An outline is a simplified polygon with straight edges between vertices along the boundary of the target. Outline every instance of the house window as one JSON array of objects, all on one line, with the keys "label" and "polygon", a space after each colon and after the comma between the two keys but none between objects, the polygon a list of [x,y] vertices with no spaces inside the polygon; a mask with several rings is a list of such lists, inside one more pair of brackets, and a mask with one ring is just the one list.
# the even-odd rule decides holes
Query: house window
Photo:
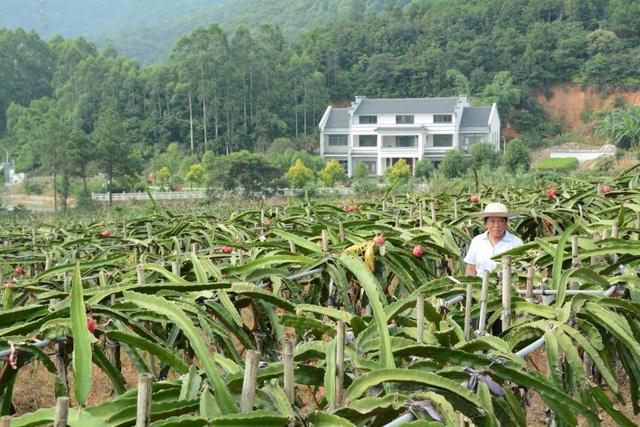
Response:
[{"label": "house window", "polygon": [[396,115],[396,124],[414,124],[414,115]]},{"label": "house window", "polygon": [[483,142],[489,142],[489,138],[488,134],[464,134],[464,145],[465,147],[469,147],[474,144],[476,143]]},{"label": "house window", "polygon": [[396,147],[414,147],[416,146],[415,141],[415,136],[396,136]]},{"label": "house window", "polygon": [[331,146],[347,146],[348,144],[348,135],[328,135],[328,145]]},{"label": "house window", "polygon": [[440,115],[437,114],[433,116],[434,123],[452,123],[452,115],[448,114]]},{"label": "house window", "polygon": [[375,115],[360,115],[359,118],[359,124],[377,124],[377,116]]},{"label": "house window", "polygon": [[377,147],[377,135],[359,135],[359,147]]},{"label": "house window", "polygon": [[449,134],[436,134],[434,135],[433,136],[433,147],[452,147],[453,145],[453,135]]}]

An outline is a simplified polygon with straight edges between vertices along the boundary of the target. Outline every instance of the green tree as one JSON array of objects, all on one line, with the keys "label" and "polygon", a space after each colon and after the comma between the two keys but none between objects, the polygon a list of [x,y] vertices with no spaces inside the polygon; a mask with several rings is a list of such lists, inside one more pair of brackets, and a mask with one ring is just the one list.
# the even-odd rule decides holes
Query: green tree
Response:
[{"label": "green tree", "polygon": [[358,180],[368,179],[369,175],[369,170],[366,164],[358,160],[355,164],[353,174],[354,178]]},{"label": "green tree", "polygon": [[468,167],[467,162],[462,152],[458,150],[448,150],[441,164],[440,165],[439,170],[443,173],[445,177],[449,178],[453,178],[462,177],[465,173]]},{"label": "green tree", "polygon": [[515,172],[519,170],[528,171],[531,164],[531,156],[529,151],[526,147],[523,142],[517,139],[515,139],[508,142],[504,158],[504,164],[507,169],[512,172]]},{"label": "green tree", "polygon": [[101,171],[105,173],[107,177],[107,181],[109,197],[109,204],[112,205],[112,198],[113,178],[116,176],[131,176],[138,172],[141,166],[141,157],[133,148],[130,134],[123,117],[108,106],[100,112],[93,135],[96,146],[96,156],[98,165]]},{"label": "green tree", "polygon": [[393,184],[399,181],[401,184],[407,182],[411,176],[411,169],[404,159],[400,159],[385,171],[385,176],[389,183]]},{"label": "green tree", "polygon": [[479,95],[483,103],[490,104],[497,102],[500,114],[503,118],[509,118],[510,114],[520,101],[522,94],[521,90],[513,81],[512,74],[508,71],[502,71],[495,75],[492,82],[483,88]]},{"label": "green tree", "polygon": [[10,31],[0,27],[0,137],[4,134],[6,121],[5,113],[10,104],[14,102],[22,106],[27,106],[33,100],[45,97],[52,97],[51,81],[55,62],[53,53],[47,44],[34,32],[28,33],[21,29]]},{"label": "green tree", "polygon": [[267,151],[267,155],[272,156],[282,156],[289,149],[296,150],[296,146],[294,142],[289,138],[277,138],[272,141]]},{"label": "green tree", "polygon": [[191,190],[194,183],[200,183],[205,172],[203,167],[201,163],[196,163],[191,166],[185,177],[187,181],[191,184]]},{"label": "green tree", "polygon": [[206,173],[207,170],[211,170],[214,164],[216,159],[215,154],[211,151],[206,151],[203,156],[202,159],[202,165]]},{"label": "green tree", "polygon": [[289,183],[293,188],[303,188],[310,183],[313,179],[313,171],[304,164],[301,159],[298,159],[289,169],[287,174]]},{"label": "green tree", "polygon": [[623,45],[617,35],[612,31],[605,29],[598,29],[587,34],[587,51],[590,56],[594,56],[597,54],[608,54],[617,52],[622,49]]},{"label": "green tree", "polygon": [[470,152],[471,156],[470,163],[470,167],[478,170],[483,167],[494,168],[498,166],[500,162],[499,153],[495,150],[493,145],[489,143],[476,143],[471,146]]},{"label": "green tree", "polygon": [[158,183],[159,183],[163,190],[164,190],[169,183],[172,175],[171,172],[168,167],[164,166],[156,172],[156,178]]},{"label": "green tree", "polygon": [[[63,122],[56,105],[56,101],[49,98],[42,98],[31,102],[28,107],[22,107],[13,103],[7,111],[9,131],[21,148],[19,156],[22,162],[29,163],[32,168],[38,168],[42,171],[51,174],[54,197],[54,210],[57,210],[58,204],[57,197],[58,193],[57,176],[62,170],[64,175],[62,184],[63,194],[68,195],[69,178],[75,161],[69,158],[72,152],[67,135],[68,129]],[[62,207],[66,208],[66,196]]]},{"label": "green tree", "polygon": [[333,187],[336,183],[344,179],[346,176],[344,169],[340,163],[336,160],[330,160],[323,169],[319,172],[319,176],[322,181],[325,185],[329,187]]},{"label": "green tree", "polygon": [[279,168],[262,155],[248,152],[249,151],[241,151],[225,156],[217,157],[213,163],[211,169],[207,170],[207,182],[209,188],[220,187],[227,189],[233,189],[239,186],[247,193],[258,191],[273,184],[274,180],[281,175]]},{"label": "green tree", "polygon": [[434,173],[435,169],[432,162],[428,158],[423,158],[415,163],[414,172],[414,176],[418,178],[427,179]]}]

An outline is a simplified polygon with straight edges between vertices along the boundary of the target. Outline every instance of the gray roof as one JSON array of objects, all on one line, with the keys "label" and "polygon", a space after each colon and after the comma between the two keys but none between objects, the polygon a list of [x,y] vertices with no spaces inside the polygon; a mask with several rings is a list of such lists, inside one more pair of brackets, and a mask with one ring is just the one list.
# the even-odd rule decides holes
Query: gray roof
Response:
[{"label": "gray roof", "polygon": [[347,108],[332,108],[324,129],[345,129],[349,128],[349,116]]},{"label": "gray roof", "polygon": [[363,115],[386,114],[408,114],[431,113],[453,113],[458,99],[457,97],[448,97],[444,98],[411,98],[389,99],[363,99],[354,114]]},{"label": "gray roof", "polygon": [[489,128],[489,118],[491,111],[491,107],[465,107],[463,110],[460,126],[461,129],[466,128]]}]

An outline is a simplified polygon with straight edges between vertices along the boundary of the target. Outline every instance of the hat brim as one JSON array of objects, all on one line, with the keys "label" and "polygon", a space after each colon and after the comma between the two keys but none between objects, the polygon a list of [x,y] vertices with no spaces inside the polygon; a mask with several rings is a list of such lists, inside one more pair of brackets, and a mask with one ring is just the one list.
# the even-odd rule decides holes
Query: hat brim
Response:
[{"label": "hat brim", "polygon": [[476,212],[474,213],[470,213],[469,215],[473,217],[502,217],[509,218],[517,216],[519,214],[512,212]]}]

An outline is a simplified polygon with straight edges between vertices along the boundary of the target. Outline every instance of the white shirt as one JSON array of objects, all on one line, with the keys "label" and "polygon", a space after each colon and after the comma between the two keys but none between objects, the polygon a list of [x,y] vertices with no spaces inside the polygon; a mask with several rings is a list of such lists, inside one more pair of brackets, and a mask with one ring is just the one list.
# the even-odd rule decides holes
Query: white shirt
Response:
[{"label": "white shirt", "polygon": [[494,246],[488,238],[488,231],[478,235],[473,238],[468,251],[464,259],[464,263],[475,265],[477,276],[482,277],[484,269],[491,272],[495,269],[498,263],[490,258],[522,245],[523,243],[521,239],[506,231],[501,240]]}]

